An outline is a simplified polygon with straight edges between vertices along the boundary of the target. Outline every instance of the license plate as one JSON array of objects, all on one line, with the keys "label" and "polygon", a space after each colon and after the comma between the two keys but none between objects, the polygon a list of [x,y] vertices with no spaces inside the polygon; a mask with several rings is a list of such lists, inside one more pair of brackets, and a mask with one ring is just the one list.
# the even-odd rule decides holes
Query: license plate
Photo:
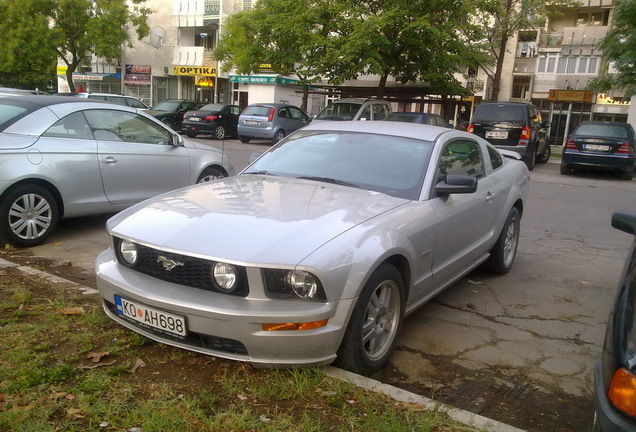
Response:
[{"label": "license plate", "polygon": [[487,138],[498,139],[507,139],[508,137],[508,131],[486,131],[485,137]]},{"label": "license plate", "polygon": [[197,117],[189,117],[188,120],[190,121],[197,122],[201,121],[201,118]]},{"label": "license plate", "polygon": [[585,145],[585,150],[592,151],[601,151],[606,152],[610,150],[610,146],[606,145],[588,144]]},{"label": "license plate", "polygon": [[246,119],[245,124],[250,125],[258,125],[261,123],[257,121],[247,120]]},{"label": "license plate", "polygon": [[168,313],[149,307],[137,302],[131,301],[116,295],[115,300],[118,313],[135,321],[145,326],[171,334],[176,335],[183,336],[187,335],[185,318],[180,316]]}]

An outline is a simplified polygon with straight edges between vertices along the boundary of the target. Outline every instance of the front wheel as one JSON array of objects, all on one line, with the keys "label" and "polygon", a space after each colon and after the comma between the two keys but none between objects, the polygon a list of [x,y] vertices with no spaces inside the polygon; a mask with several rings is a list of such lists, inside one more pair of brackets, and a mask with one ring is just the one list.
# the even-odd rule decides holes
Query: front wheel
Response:
[{"label": "front wheel", "polygon": [[520,233],[520,221],[521,217],[517,208],[512,208],[507,218],[496,244],[490,252],[490,257],[484,262],[484,268],[488,271],[499,274],[505,274],[509,272],[515,259]]},{"label": "front wheel", "polygon": [[40,185],[24,184],[7,193],[0,205],[0,237],[17,246],[30,247],[41,244],[52,234],[59,220],[59,212],[57,203],[51,193]]},{"label": "front wheel", "polygon": [[223,126],[219,125],[213,129],[213,138],[217,140],[222,140],[225,138],[226,132],[225,134],[225,129]]},{"label": "front wheel", "polygon": [[367,375],[377,371],[385,366],[394,349],[403,319],[405,304],[405,294],[404,283],[400,274],[394,266],[389,264],[384,264],[374,271],[362,290],[350,319],[344,336],[337,354],[336,365],[353,372]]},{"label": "front wheel", "polygon": [[207,182],[221,178],[226,177],[226,175],[223,171],[218,168],[210,167],[205,169],[199,177],[196,183],[203,183]]}]

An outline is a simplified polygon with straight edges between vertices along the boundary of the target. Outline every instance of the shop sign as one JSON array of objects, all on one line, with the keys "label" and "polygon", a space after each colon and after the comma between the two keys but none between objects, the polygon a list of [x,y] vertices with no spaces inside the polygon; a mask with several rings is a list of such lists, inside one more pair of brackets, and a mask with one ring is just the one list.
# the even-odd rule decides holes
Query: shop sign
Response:
[{"label": "shop sign", "polygon": [[244,76],[230,75],[229,78],[230,82],[248,83],[255,84],[273,84],[286,85],[295,83],[299,80],[294,79],[279,77],[273,77],[251,76]]},{"label": "shop sign", "polygon": [[149,65],[132,65],[128,64],[126,65],[125,66],[125,72],[126,74],[137,75],[151,75],[151,66]]},{"label": "shop sign", "polygon": [[176,75],[195,76],[199,75],[204,76],[216,76],[216,68],[212,67],[204,67],[182,66],[173,66],[173,74]]},{"label": "shop sign", "polygon": [[615,100],[603,93],[599,93],[597,97],[597,99],[596,103],[598,104],[602,104],[623,105],[629,105],[631,101],[627,100],[619,101],[620,100]]},{"label": "shop sign", "polygon": [[148,75],[126,74],[124,78],[124,84],[132,86],[151,86],[151,77],[152,76]]},{"label": "shop sign", "polygon": [[202,76],[200,75],[195,77],[195,82],[197,86],[210,87],[214,87],[214,81],[213,77],[207,76]]},{"label": "shop sign", "polygon": [[552,101],[563,102],[592,102],[594,94],[592,91],[576,90],[566,90],[550,89],[548,99]]},{"label": "shop sign", "polygon": [[58,65],[57,68],[57,75],[65,75],[67,70],[68,70],[68,66],[62,66]]}]

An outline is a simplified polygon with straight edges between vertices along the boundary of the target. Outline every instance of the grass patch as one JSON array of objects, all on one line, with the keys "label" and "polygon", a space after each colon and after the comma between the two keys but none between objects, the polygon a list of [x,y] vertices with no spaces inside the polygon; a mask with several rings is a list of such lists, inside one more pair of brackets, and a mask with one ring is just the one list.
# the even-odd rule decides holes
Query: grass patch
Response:
[{"label": "grass patch", "polygon": [[114,323],[103,314],[97,296],[86,296],[72,289],[62,289],[11,268],[2,270],[0,286],[0,419],[0,431],[144,431],[178,432],[223,431],[374,431],[383,432],[420,431],[443,432],[476,430],[451,420],[441,412],[424,411],[327,376],[319,369],[259,370],[245,364],[193,353],[153,342]]}]

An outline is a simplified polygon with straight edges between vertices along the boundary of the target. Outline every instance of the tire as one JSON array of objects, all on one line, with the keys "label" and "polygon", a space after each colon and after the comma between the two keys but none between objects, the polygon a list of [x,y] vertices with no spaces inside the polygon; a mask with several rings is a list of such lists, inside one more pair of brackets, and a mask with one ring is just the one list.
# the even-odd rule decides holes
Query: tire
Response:
[{"label": "tire", "polygon": [[249,143],[251,139],[250,137],[246,137],[246,136],[239,135],[239,140],[243,143]]},{"label": "tire", "polygon": [[194,138],[198,135],[197,132],[189,131],[190,130],[186,131],[185,132],[186,136],[191,137],[189,138]]},{"label": "tire", "polygon": [[219,140],[223,140],[225,137],[226,136],[225,129],[223,126],[219,125],[220,126],[216,126],[213,130],[213,134],[212,135],[214,139]]},{"label": "tire", "polygon": [[570,175],[572,170],[572,168],[570,164],[564,163],[562,160],[560,167],[560,173],[563,175]]},{"label": "tire", "polygon": [[337,354],[335,365],[356,373],[368,375],[379,370],[386,365],[394,349],[403,320],[405,305],[405,293],[404,284],[400,274],[394,266],[386,263],[375,270],[363,288],[350,319],[344,336]]},{"label": "tire", "polygon": [[524,160],[527,166],[529,171],[531,171],[533,170],[535,166],[536,156],[534,156]]},{"label": "tire", "polygon": [[544,151],[536,157],[536,163],[539,163],[544,164],[548,162],[551,155],[551,148],[549,144],[546,144]]},{"label": "tire", "polygon": [[215,180],[221,178],[228,176],[219,168],[213,167],[207,167],[201,174],[197,180],[197,183],[203,183]]},{"label": "tire", "polygon": [[634,171],[634,167],[630,167],[621,172],[621,179],[626,180],[631,180],[633,179]]},{"label": "tire", "polygon": [[32,184],[23,184],[8,192],[3,198],[0,208],[0,238],[5,239],[13,245],[23,247],[31,247],[43,243],[52,233],[55,229],[59,220],[59,210],[57,202],[51,193],[41,186]]},{"label": "tire", "polygon": [[168,119],[163,119],[161,122],[165,125],[172,129],[172,130],[176,130],[175,127],[174,122],[172,120]]},{"label": "tire", "polygon": [[520,232],[520,223],[521,217],[518,209],[513,207],[508,216],[496,244],[490,252],[490,257],[484,262],[484,269],[493,273],[500,274],[505,274],[509,272],[513,264],[516,254]]},{"label": "tire", "polygon": [[282,140],[286,135],[284,130],[278,130],[274,135],[273,139],[272,140],[272,144],[275,144]]}]

